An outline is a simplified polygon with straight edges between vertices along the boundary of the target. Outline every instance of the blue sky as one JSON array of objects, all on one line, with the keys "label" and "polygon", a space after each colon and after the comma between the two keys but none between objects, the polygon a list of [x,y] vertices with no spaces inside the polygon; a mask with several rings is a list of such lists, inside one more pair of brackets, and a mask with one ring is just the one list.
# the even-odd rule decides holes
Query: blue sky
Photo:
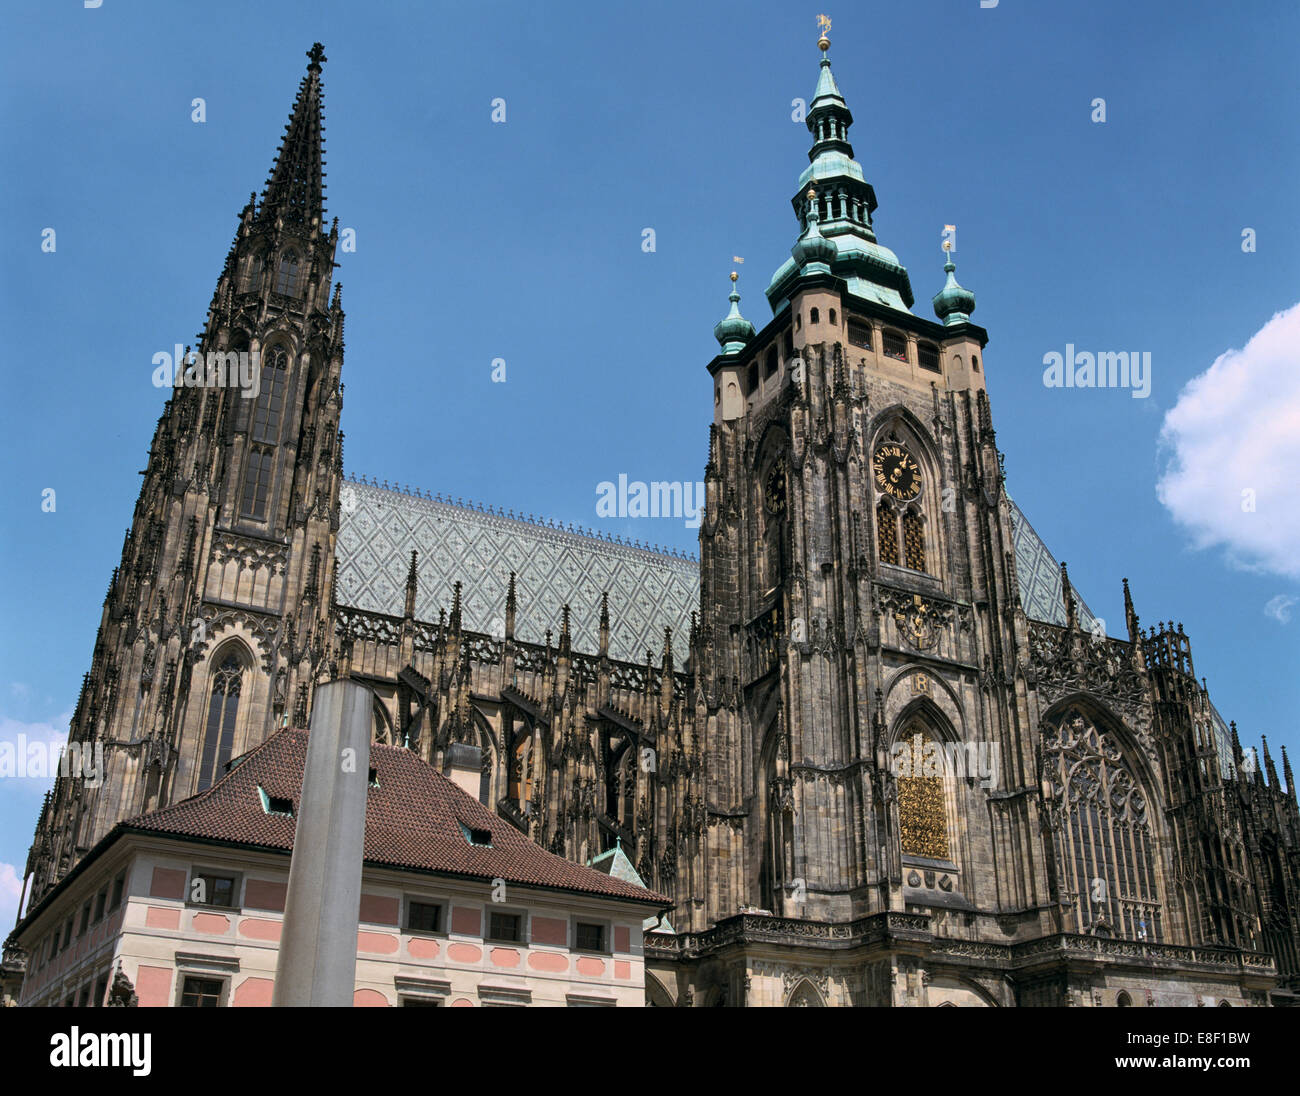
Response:
[{"label": "blue sky", "polygon": [[[9,3],[0,44],[0,225],[9,244],[0,275],[4,385],[0,493],[0,736],[66,730],[164,395],[151,384],[153,353],[195,339],[246,197],[263,186],[313,39],[324,42],[329,213],[356,231],[357,252],[340,256],[347,319],[345,458],[347,470],[692,550],[698,535],[679,520],[597,519],[596,484],[609,479],[701,480],[711,411],[712,326],[725,312],[731,256],[742,255],[742,310],[760,327],[769,317],[761,292],[796,238],[790,200],[811,139],[790,111],[816,84],[816,6],[784,3],[624,6],[277,3]],[[936,1],[831,9],[834,73],[855,117],[852,144],[879,200],[876,232],[910,270],[921,316],[942,284],[940,228],[958,225],[958,278],[979,297],[974,319],[988,329],[987,380],[1010,490],[1095,611],[1122,634],[1121,577],[1128,576],[1143,622],[1182,621],[1216,704],[1250,742],[1297,745],[1299,590],[1295,450],[1300,414],[1289,339],[1300,298],[1296,43],[1300,16],[1294,3],[1166,4]],[[1043,355],[1076,349],[1150,351],[1153,387],[1147,400],[1121,390],[1046,389]],[[44,782],[0,781],[0,915],[7,908],[5,863],[22,868]],[[1223,501],[1259,486],[1254,513]],[[490,380],[495,358],[506,359],[506,384]],[[191,122],[193,98],[206,100],[206,122]],[[506,100],[505,124],[490,120],[495,98]],[[46,227],[57,231],[55,253],[40,249]],[[42,490],[53,487],[58,508],[42,512]],[[644,228],[655,229],[656,251],[642,251]]]}]

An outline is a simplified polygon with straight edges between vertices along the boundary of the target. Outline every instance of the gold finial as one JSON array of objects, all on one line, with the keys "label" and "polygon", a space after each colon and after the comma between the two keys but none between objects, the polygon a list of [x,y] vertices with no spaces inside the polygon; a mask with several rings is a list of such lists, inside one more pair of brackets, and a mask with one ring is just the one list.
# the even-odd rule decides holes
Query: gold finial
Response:
[{"label": "gold finial", "polygon": [[810,185],[805,196],[808,202],[814,202],[816,199],[816,193],[815,186]]},{"label": "gold finial", "polygon": [[817,17],[817,22],[821,32],[818,42],[819,49],[824,52],[829,49],[830,41],[828,37],[832,22],[830,17],[820,13]]},{"label": "gold finial", "polygon": [[730,274],[730,279],[733,284],[738,281],[738,272],[733,270]]}]

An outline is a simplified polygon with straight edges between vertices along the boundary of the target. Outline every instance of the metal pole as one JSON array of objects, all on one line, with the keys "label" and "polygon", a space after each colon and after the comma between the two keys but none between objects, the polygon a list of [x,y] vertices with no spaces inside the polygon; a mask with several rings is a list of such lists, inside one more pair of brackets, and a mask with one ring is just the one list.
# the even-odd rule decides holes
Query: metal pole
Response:
[{"label": "metal pole", "polygon": [[298,812],[272,1004],[278,1007],[309,1006],[351,1007],[353,1001],[369,768],[372,692],[353,680],[339,680],[316,687]]}]

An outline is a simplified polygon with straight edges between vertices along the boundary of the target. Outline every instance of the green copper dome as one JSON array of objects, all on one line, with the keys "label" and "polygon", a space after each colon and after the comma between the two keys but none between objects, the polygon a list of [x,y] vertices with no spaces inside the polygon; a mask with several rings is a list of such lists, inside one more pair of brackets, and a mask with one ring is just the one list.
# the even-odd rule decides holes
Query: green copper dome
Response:
[{"label": "green copper dome", "polygon": [[810,188],[808,195],[807,225],[804,233],[797,241],[790,253],[801,272],[812,270],[828,272],[838,253],[835,244],[822,235],[820,231],[815,190]]},{"label": "green copper dome", "polygon": [[717,323],[714,328],[714,335],[721,345],[721,354],[734,354],[742,350],[755,336],[755,327],[742,316],[739,310],[740,296],[735,286],[736,275],[732,275],[733,286],[729,298],[731,305],[728,315]]},{"label": "green copper dome", "polygon": [[[856,160],[848,135],[854,119],[833,75],[827,52],[831,42],[824,35],[818,44],[822,51],[817,85],[805,119],[812,140],[807,167],[801,172],[792,205],[802,233],[791,252],[792,256],[772,276],[765,293],[774,314],[779,313],[797,291],[805,275],[832,275],[842,281],[849,295],[907,314],[914,300],[907,272],[894,253],[877,241],[872,218],[877,205],[874,191]],[[810,201],[809,190],[816,189]]]},{"label": "green copper dome", "polygon": [[955,264],[949,258],[944,267],[947,277],[945,286],[933,299],[933,306],[937,317],[947,325],[969,322],[971,313],[975,307],[975,297],[974,293],[960,286],[955,278]]}]

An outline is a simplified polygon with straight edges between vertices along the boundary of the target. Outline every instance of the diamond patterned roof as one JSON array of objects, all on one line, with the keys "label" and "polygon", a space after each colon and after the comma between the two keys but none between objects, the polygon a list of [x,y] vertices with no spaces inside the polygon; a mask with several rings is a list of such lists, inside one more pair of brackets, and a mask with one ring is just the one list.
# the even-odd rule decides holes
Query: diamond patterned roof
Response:
[{"label": "diamond patterned roof", "polygon": [[610,656],[617,659],[643,664],[648,649],[658,662],[666,626],[674,630],[674,655],[679,667],[685,662],[691,614],[699,605],[698,563],[692,558],[651,551],[594,536],[362,483],[345,482],[341,489],[337,600],[343,605],[396,615],[402,614],[411,550],[418,550],[416,618],[436,621],[440,609],[451,607],[454,582],[462,582],[462,622],[467,630],[504,635],[504,615],[509,573],[516,572],[516,636],[525,642],[544,643],[547,628],[557,644],[563,605],[571,608],[571,640],[574,650],[594,654],[599,650],[599,613],[602,592],[609,591]]},{"label": "diamond patterned roof", "polygon": [[[1062,593],[1060,565],[1015,502],[1009,499],[1011,511],[1013,540],[1016,559],[1017,576],[1023,609],[1029,618],[1063,626],[1067,623]],[[1096,619],[1076,587],[1073,591],[1078,607],[1079,628],[1091,632]]]},{"label": "diamond patterned roof", "polygon": [[[395,615],[402,614],[411,550],[419,551],[416,618],[436,621],[440,609],[451,607],[454,582],[462,582],[462,621],[468,630],[503,635],[508,574],[516,572],[517,598],[516,636],[525,641],[543,644],[547,628],[558,641],[562,606],[570,605],[573,649],[591,654],[599,650],[599,603],[603,591],[610,592],[610,655],[619,660],[642,663],[647,649],[660,656],[665,626],[674,629],[674,656],[680,668],[684,661],[691,614],[699,602],[698,564],[694,559],[656,552],[579,532],[359,482],[345,482],[341,492],[341,518],[337,544],[339,603],[353,607]],[[1018,579],[1024,611],[1031,619],[1065,625],[1059,564],[1015,502],[1010,502]],[[1096,618],[1075,589],[1081,629],[1090,630]]]}]

